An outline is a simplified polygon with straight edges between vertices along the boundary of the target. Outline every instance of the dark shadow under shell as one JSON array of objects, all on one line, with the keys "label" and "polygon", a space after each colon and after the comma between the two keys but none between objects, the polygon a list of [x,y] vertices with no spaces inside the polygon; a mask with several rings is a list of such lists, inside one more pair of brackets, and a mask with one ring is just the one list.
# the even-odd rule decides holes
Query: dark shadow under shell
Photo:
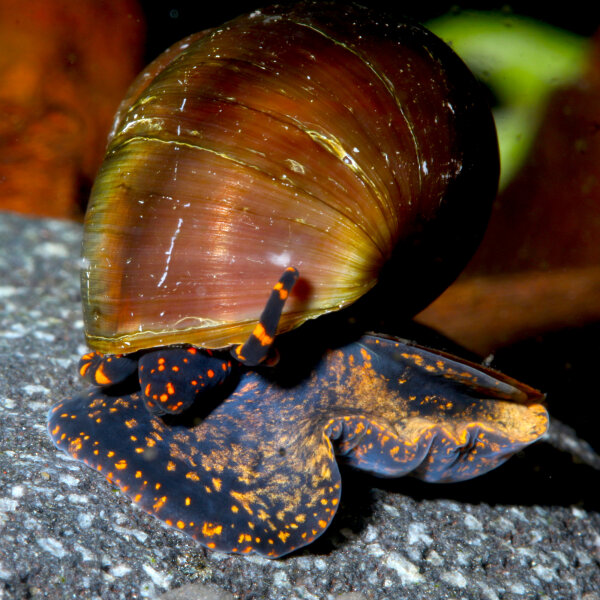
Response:
[{"label": "dark shadow under shell", "polygon": [[428,481],[461,481],[484,473],[504,462],[510,455],[540,438],[547,430],[548,418],[538,392],[505,376],[449,356],[379,336],[368,336],[326,353],[318,363],[300,374],[288,352],[279,367],[264,373],[246,371],[210,405],[194,407],[196,412],[162,419],[147,412],[138,392],[120,395],[96,388],[54,406],[49,413],[49,432],[57,447],[97,470],[144,509],[169,525],[184,531],[209,548],[238,553],[254,552],[274,558],[310,543],[325,531],[336,511],[341,492],[341,480],[335,456],[353,466],[388,478],[411,474]]}]

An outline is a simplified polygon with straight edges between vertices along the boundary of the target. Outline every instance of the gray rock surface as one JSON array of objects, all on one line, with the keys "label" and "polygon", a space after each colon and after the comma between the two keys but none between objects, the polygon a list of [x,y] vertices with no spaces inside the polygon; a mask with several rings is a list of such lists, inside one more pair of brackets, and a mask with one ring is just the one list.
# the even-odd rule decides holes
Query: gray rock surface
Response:
[{"label": "gray rock surface", "polygon": [[49,406],[82,388],[76,373],[77,358],[84,350],[78,281],[81,228],[76,224],[0,215],[0,600],[32,598],[207,598],[212,597],[249,599],[477,599],[494,600],[571,599],[600,600],[600,523],[598,495],[598,458],[593,448],[580,440],[570,426],[556,427],[548,441],[531,448],[491,474],[464,484],[428,485],[408,479],[387,482],[345,470],[343,500],[335,520],[319,541],[306,549],[277,561],[212,553],[139,510],[95,472],[59,453],[48,439],[45,422]]}]

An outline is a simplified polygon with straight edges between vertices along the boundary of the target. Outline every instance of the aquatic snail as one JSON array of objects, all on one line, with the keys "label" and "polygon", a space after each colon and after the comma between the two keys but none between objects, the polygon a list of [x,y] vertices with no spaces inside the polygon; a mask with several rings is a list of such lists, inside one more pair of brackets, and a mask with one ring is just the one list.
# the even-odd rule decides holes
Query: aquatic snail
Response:
[{"label": "aquatic snail", "polygon": [[[458,481],[486,472],[545,433],[548,419],[539,392],[493,371],[386,336],[367,334],[349,340],[305,321],[348,306],[375,287],[384,269],[397,281],[397,310],[405,314],[425,304],[457,275],[482,235],[498,179],[497,145],[492,120],[475,80],[450,48],[414,23],[388,24],[363,7],[305,2],[290,8],[270,7],[185,39],[156,60],[138,79],[120,109],[86,217],[82,282],[86,338],[93,352],[81,358],[80,372],[93,386],[87,391],[55,405],[49,412],[49,434],[57,447],[101,472],[144,509],[213,549],[278,557],[307,544],[323,533],[336,512],[342,487],[335,457],[383,476],[414,474],[430,481]],[[264,369],[277,334],[296,327],[313,341],[307,346],[282,338],[280,364]],[[234,368],[230,354],[219,350],[231,346],[241,368]]]}]

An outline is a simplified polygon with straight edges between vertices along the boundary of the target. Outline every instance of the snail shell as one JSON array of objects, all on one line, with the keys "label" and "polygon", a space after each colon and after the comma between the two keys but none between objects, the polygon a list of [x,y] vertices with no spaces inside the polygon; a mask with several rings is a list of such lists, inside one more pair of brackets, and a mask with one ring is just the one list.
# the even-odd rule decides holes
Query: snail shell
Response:
[{"label": "snail shell", "polygon": [[257,321],[272,286],[287,266],[296,266],[302,276],[286,306],[281,322],[281,331],[354,302],[374,286],[385,263],[396,256],[402,288],[416,306],[423,306],[458,274],[481,237],[496,188],[498,169],[495,128],[473,76],[451,50],[427,30],[413,23],[390,25],[362,7],[306,3],[290,8],[274,7],[238,18],[218,28],[193,35],[168,50],[139,76],[118,112],[104,162],[97,177],[85,221],[82,284],[85,327],[89,346],[103,353],[117,353],[177,342],[215,348],[245,341]]}]

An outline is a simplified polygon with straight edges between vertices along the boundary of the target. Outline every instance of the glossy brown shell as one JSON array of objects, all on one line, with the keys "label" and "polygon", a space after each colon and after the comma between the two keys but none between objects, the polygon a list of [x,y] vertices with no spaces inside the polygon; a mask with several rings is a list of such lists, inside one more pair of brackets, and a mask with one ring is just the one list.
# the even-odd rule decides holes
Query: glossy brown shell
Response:
[{"label": "glossy brown shell", "polygon": [[137,79],[119,111],[103,165],[95,183],[85,223],[82,286],[86,335],[90,347],[108,354],[173,343],[220,347],[244,341],[256,323],[272,286],[287,266],[297,267],[302,277],[286,306],[281,331],[352,303],[375,285],[382,266],[401,248],[399,281],[417,307],[428,301],[459,273],[482,234],[497,182],[497,150],[494,126],[471,73],[445,44],[415,23],[388,24],[363,8],[307,3],[291,8],[274,7],[235,19],[221,27],[191,36],[164,53]]}]

